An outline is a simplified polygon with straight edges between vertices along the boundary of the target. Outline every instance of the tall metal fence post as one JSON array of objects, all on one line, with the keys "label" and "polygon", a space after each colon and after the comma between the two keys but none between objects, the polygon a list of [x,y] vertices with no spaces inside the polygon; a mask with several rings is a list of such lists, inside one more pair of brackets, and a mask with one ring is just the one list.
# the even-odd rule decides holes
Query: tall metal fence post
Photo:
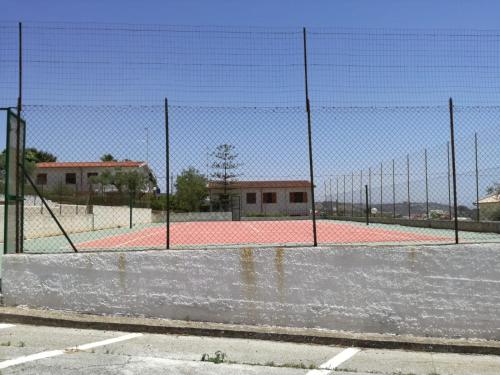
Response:
[{"label": "tall metal fence post", "polygon": [[396,216],[396,200],[395,177],[395,161],[393,158],[392,163],[392,189],[393,207],[393,218],[397,217]]},{"label": "tall metal fence post", "polygon": [[369,200],[368,185],[365,185],[365,202],[366,220],[366,225],[369,225],[369,215],[370,209],[369,204]]},{"label": "tall metal fence post", "polygon": [[411,217],[411,205],[410,186],[410,157],[408,153],[407,155],[407,190],[408,208],[408,218],[410,221]]},{"label": "tall metal fence post", "polygon": [[480,220],[480,216],[479,195],[479,178],[478,157],[478,141],[477,132],[474,133],[475,149],[475,168],[476,188],[476,221],[479,222]]},{"label": "tall metal fence post", "polygon": [[424,155],[425,175],[425,184],[426,204],[426,218],[429,219],[429,199],[428,180],[428,164],[427,149],[424,149]]},{"label": "tall metal fence post", "polygon": [[324,182],[324,202],[326,208],[327,200],[327,184],[325,179]]},{"label": "tall metal fence post", "polygon": [[452,214],[451,193],[451,176],[450,149],[450,142],[447,142],[447,170],[448,190],[448,203],[449,219],[451,222],[452,218]]},{"label": "tall metal fence post", "polygon": [[129,228],[132,229],[133,225],[133,193],[131,190],[129,193]]},{"label": "tall metal fence post", "polygon": [[330,216],[333,216],[333,204],[332,187],[332,180],[330,176],[329,181],[329,189],[330,205]]},{"label": "tall metal fence post", "polygon": [[363,193],[363,172],[364,171],[360,170],[360,194],[359,198],[360,206],[361,214],[360,212],[361,218],[363,215],[363,197],[362,199]]},{"label": "tall metal fence post", "polygon": [[354,217],[354,172],[352,172],[351,179],[351,218]]},{"label": "tall metal fence post", "polygon": [[343,175],[343,216],[346,217],[346,177],[347,176]]},{"label": "tall metal fence post", "polygon": [[[21,146],[25,146],[20,144],[21,139],[20,139],[22,107],[23,99],[22,101],[23,59],[23,32],[22,23],[18,22],[18,38],[19,43],[18,56],[18,90],[17,113],[16,146],[16,190],[15,188],[16,200],[15,204],[16,210],[16,225],[15,248],[16,253],[23,253],[24,237],[24,176],[20,166],[24,164],[24,152],[21,154]],[[26,138],[25,133],[22,138]],[[18,199],[22,197],[23,200]]]},{"label": "tall metal fence post", "polygon": [[170,249],[170,188],[171,190],[170,181],[170,158],[169,123],[168,98],[165,98],[164,103],[165,130],[166,154],[166,171],[165,169],[166,177],[166,250]]},{"label": "tall metal fence post", "polygon": [[62,208],[63,192],[63,188],[62,177],[60,178],[59,187],[59,215],[62,216]]},{"label": "tall metal fence post", "polygon": [[338,218],[339,214],[339,186],[338,175],[336,178],[336,215]]},{"label": "tall metal fence post", "polygon": [[450,134],[451,152],[452,166],[453,188],[453,198],[454,216],[455,244],[458,244],[459,240],[458,231],[458,221],[457,198],[457,191],[456,168],[455,146],[454,129],[454,118],[453,101],[451,97],[449,100],[450,128]]},{"label": "tall metal fence post", "polygon": [[308,77],[307,54],[307,42],[306,29],[304,26],[303,31],[303,44],[304,66],[304,75],[306,107],[308,128],[308,140],[309,162],[310,179],[311,189],[312,220],[313,228],[313,244],[316,248],[317,244],[317,238],[316,217],[315,194],[313,160],[312,137],[311,114],[309,95],[308,86]]},{"label": "tall metal fence post", "polygon": [[[372,188],[371,179],[371,166],[368,171],[368,180],[369,192],[368,196],[369,200],[369,205],[371,209],[372,203],[372,196],[371,192]],[[371,214],[371,213],[372,212],[368,213]]]},{"label": "tall metal fence post", "polygon": [[380,168],[381,168],[380,171],[380,217],[382,217],[383,209],[383,164],[381,161]]}]

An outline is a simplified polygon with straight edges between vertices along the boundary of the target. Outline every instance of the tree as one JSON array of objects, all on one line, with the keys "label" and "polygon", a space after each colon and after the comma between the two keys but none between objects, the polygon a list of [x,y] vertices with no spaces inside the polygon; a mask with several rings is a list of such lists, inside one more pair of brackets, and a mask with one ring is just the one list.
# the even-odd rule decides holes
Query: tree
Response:
[{"label": "tree", "polygon": [[102,192],[105,186],[113,185],[120,194],[126,191],[134,195],[138,192],[145,190],[148,184],[149,180],[149,175],[145,175],[145,174],[138,171],[122,172],[117,172],[115,175],[108,171],[103,171],[100,175],[91,177],[89,182],[92,184],[100,184]]},{"label": "tree", "polygon": [[[36,167],[36,163],[43,162],[55,162],[57,159],[57,157],[51,153],[46,151],[35,149],[37,148],[25,148],[24,166],[26,171],[31,177]],[[0,178],[3,179],[5,178],[6,168],[6,148],[0,153]]]},{"label": "tree", "polygon": [[486,192],[487,190],[487,194],[492,195],[500,195],[500,183],[495,182],[492,186],[487,187]]},{"label": "tree", "polygon": [[113,180],[113,176],[109,171],[105,171],[103,172],[97,176],[92,176],[89,180],[89,181],[91,185],[96,184],[100,185],[101,193],[104,194],[104,190],[106,186],[111,185],[112,185]]},{"label": "tree", "polygon": [[116,173],[114,180],[115,187],[120,181],[122,184],[131,195],[135,196],[139,192],[144,191],[147,186],[148,182],[148,176],[138,171],[129,171],[131,172]]},{"label": "tree", "polygon": [[103,154],[100,159],[104,162],[113,162],[117,161],[112,154],[106,153],[108,154]]},{"label": "tree", "polygon": [[25,156],[26,160],[32,162],[36,163],[45,162],[55,162],[57,161],[57,157],[51,153],[46,151],[35,149],[37,148],[30,147],[32,148],[26,148],[25,151]]},{"label": "tree", "polygon": [[221,196],[221,202],[223,206],[228,204],[229,198],[227,191],[229,185],[236,180],[239,175],[236,170],[242,165],[236,162],[238,155],[235,151],[235,146],[228,144],[218,145],[212,155],[216,159],[212,162],[211,167],[213,171],[210,176],[215,182],[221,184],[223,187],[223,193]]},{"label": "tree", "polygon": [[176,206],[180,211],[191,212],[200,210],[204,200],[208,197],[208,190],[206,177],[193,167],[189,167],[188,169],[183,170],[177,178],[175,186],[176,190],[175,198]]}]

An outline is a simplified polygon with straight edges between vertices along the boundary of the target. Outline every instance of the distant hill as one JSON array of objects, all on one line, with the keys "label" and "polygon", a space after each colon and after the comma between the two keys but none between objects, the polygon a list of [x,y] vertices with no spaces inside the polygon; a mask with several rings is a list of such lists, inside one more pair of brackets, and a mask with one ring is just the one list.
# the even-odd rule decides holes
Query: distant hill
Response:
[{"label": "distant hill", "polygon": [[[397,202],[394,207],[392,203],[384,203],[382,206],[383,214],[392,215],[394,209],[395,213],[396,217],[408,217],[408,202]],[[425,202],[411,202],[411,217],[420,216],[425,217],[427,209]],[[444,216],[449,217],[449,205],[435,202],[429,202],[429,211],[442,211]],[[336,202],[322,201],[317,204],[317,209],[318,209],[327,213],[331,211],[336,212]],[[474,218],[476,210],[475,209],[471,209],[465,206],[458,206],[458,216],[463,217]],[[365,210],[365,206],[355,203],[353,207],[354,213],[355,215],[359,215]],[[346,214],[350,215],[352,210],[350,202],[346,202],[345,207]],[[338,209],[341,215],[344,207],[342,200],[338,204]],[[372,204],[372,208],[376,208],[380,213],[380,204]]]}]

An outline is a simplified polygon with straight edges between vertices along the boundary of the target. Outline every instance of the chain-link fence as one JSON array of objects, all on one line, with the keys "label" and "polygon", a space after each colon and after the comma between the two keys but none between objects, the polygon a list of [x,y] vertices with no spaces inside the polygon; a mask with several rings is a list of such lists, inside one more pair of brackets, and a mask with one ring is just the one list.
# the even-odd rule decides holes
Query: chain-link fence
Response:
[{"label": "chain-link fence", "polygon": [[[0,104],[11,107],[17,95],[27,127],[26,162],[25,200],[24,219],[25,252],[240,246],[284,246],[348,244],[436,244],[462,242],[498,241],[500,234],[499,150],[494,140],[500,114],[496,103],[500,86],[498,72],[498,38],[496,32],[314,29],[278,29],[46,23],[0,24]],[[451,112],[447,100],[450,95],[459,103]],[[454,140],[449,130],[454,113]]]},{"label": "chain-link fence", "polygon": [[[311,161],[307,117],[304,108],[272,108],[157,106],[25,106],[23,115],[27,123],[26,167],[35,185],[25,182],[25,252],[73,251],[72,245],[79,251],[138,249],[197,248],[231,246],[280,246],[321,245],[385,245],[454,243],[457,230],[461,242],[500,241],[497,203],[499,175],[495,157],[499,152],[495,137],[499,108],[459,107],[454,109],[456,162],[453,168],[450,138],[450,112],[448,106],[375,108],[312,108]],[[314,169],[314,189],[311,180],[311,165]],[[452,179],[456,170],[456,189]]]},{"label": "chain-link fence", "polygon": [[[71,247],[52,216],[53,213],[78,249],[97,248],[152,248],[144,238],[154,237],[162,221],[161,214],[157,219],[153,212],[165,210],[165,198],[158,193],[165,190],[166,182],[165,124],[163,106],[132,106],[25,106],[23,112],[24,117],[29,125],[26,154],[34,186],[26,182],[25,195],[25,251],[73,251]],[[131,234],[148,227],[148,235]],[[109,240],[99,242],[103,237]]]}]

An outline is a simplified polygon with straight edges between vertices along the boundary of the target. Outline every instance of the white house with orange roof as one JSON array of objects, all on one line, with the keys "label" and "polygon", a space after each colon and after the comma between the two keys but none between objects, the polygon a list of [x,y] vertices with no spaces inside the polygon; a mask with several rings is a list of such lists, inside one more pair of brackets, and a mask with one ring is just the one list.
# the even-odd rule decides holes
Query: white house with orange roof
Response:
[{"label": "white house with orange roof", "polygon": [[[236,181],[229,183],[226,187],[232,205],[238,204],[242,216],[253,215],[257,216],[262,215],[274,215],[299,216],[309,215],[311,211],[311,182],[304,180],[274,180],[270,181]],[[220,200],[220,196],[224,194],[224,184],[211,181],[208,185],[210,201],[215,202]]]},{"label": "white house with orange roof", "polygon": [[90,190],[92,177],[100,175],[106,171],[112,175],[121,172],[129,172],[136,171],[142,173],[147,177],[153,174],[146,162],[140,161],[107,161],[105,162],[99,161],[97,162],[47,162],[37,163],[36,167],[34,171],[35,183],[40,187],[49,190],[63,186],[65,186],[79,192],[85,192]]}]

